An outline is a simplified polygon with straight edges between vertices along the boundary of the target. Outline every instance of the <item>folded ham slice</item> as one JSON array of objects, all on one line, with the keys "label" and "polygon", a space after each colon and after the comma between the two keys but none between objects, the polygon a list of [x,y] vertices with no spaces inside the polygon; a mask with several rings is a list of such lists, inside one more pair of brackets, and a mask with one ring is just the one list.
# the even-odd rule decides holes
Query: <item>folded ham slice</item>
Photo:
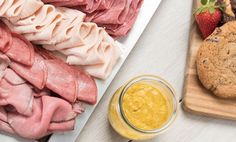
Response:
[{"label": "folded ham slice", "polygon": [[15,108],[17,112],[28,116],[32,114],[32,100],[33,102],[32,90],[28,84],[25,84],[24,80],[21,79],[15,72],[10,69],[7,69],[5,75],[4,79],[1,80],[0,85],[0,106],[11,105]]},{"label": "folded ham slice", "polygon": [[[16,113],[8,113],[8,121],[15,132],[16,133],[21,136],[26,138],[37,139],[42,137],[48,134],[53,131],[58,131],[73,130],[74,126],[74,119],[77,115],[73,110],[72,105],[67,102],[61,99],[54,97],[47,96],[43,96],[39,98],[35,98],[33,104],[33,113],[30,117],[26,117],[22,115],[20,115]],[[51,128],[51,122],[53,126],[53,124],[58,123],[59,127],[61,125],[62,129],[57,129],[57,127],[54,129]],[[63,126],[65,122],[69,122],[71,121],[72,119],[73,123],[69,123],[65,126]]]},{"label": "folded ham slice", "polygon": [[[24,35],[24,37],[35,44],[42,45],[45,49],[58,52],[65,56],[66,60],[64,61],[71,65],[83,67],[90,75],[103,79],[106,79],[110,74],[115,64],[121,55],[121,51],[115,42],[108,34],[103,28],[99,27],[94,23],[90,22],[84,22],[85,14],[77,10],[61,7],[56,8],[52,5],[44,3],[38,0],[32,0],[28,1],[24,0],[2,0],[0,6],[0,17],[4,17],[1,19],[9,26],[11,30],[17,33]],[[72,3],[67,0],[65,4],[70,5],[70,4],[79,3],[81,4],[87,1],[83,0],[76,0]],[[6,37],[9,32],[5,31],[2,37],[7,39],[6,42],[1,44],[11,43],[11,39]],[[97,72],[95,73],[89,69],[88,71],[86,66],[90,66]],[[0,44],[0,50],[4,51],[8,49],[7,46],[3,46],[7,49],[2,49]],[[95,4],[91,7],[99,7],[101,4]],[[18,60],[24,60],[28,58],[28,56],[24,56],[24,58]],[[54,0],[50,0],[49,2],[55,2]],[[105,52],[108,47],[109,52]],[[17,50],[25,50],[25,48]],[[25,62],[25,63],[29,64],[31,60],[29,60],[29,63]],[[16,50],[14,47],[12,50]]]},{"label": "folded ham slice", "polygon": [[143,2],[143,0],[85,0],[81,1],[71,0],[42,0],[43,2],[52,4],[56,6],[72,7],[86,13],[86,17],[85,20],[90,22],[94,22],[98,24],[99,26],[104,27],[109,34],[115,38],[126,36],[132,27],[134,23],[139,12],[141,6]]},{"label": "folded ham slice", "polygon": [[78,92],[78,86],[83,84],[79,84],[76,79],[77,78],[76,73],[76,71],[72,69],[67,65],[63,63],[58,62],[58,60],[54,60],[53,59],[49,60],[46,60],[45,63],[47,67],[48,71],[48,76],[46,84],[46,86],[55,92],[59,92],[59,94],[68,100],[72,102],[75,102]]},{"label": "folded ham slice", "polygon": [[[65,131],[74,129],[75,117],[84,110],[82,107],[76,103],[72,105],[68,102],[60,98],[49,96],[51,94],[44,95],[40,97],[34,97],[33,93],[36,93],[30,85],[16,74],[13,70],[7,68],[5,77],[1,80],[0,85],[0,130],[11,133],[15,133],[23,137],[31,139],[37,139],[56,131]],[[16,82],[21,83],[16,85]],[[74,108],[75,105],[78,108]],[[79,110],[81,111],[74,111]]]},{"label": "folded ham slice", "polygon": [[[10,47],[5,54],[11,59],[17,62],[23,63],[24,64],[30,66],[33,64],[34,60],[34,56],[33,45],[28,41],[24,38],[22,38],[22,36],[17,35],[19,34],[12,33],[12,43]],[[21,54],[24,53],[23,55]]]},{"label": "folded ham slice", "polygon": [[[10,65],[11,68],[16,71],[19,75],[27,80],[32,84],[38,88],[39,89],[43,89],[45,87],[48,75],[48,72],[47,67],[45,63],[43,58],[40,55],[36,54],[35,53],[34,59],[33,57],[34,61],[32,65],[33,66],[26,66],[22,63],[14,62],[13,61]],[[32,48],[31,51],[33,48],[33,47],[29,47]]]},{"label": "folded ham slice", "polygon": [[40,90],[30,85],[27,81],[22,78],[12,69],[7,67],[7,65],[11,64],[8,58],[4,55],[0,56],[1,61],[0,65],[3,65],[1,70],[4,74],[0,80],[0,131],[9,132],[7,133],[16,134],[22,137],[30,139],[37,139],[54,132],[66,131],[74,129],[75,120],[76,116],[84,111],[84,109],[79,102],[74,102],[72,104],[61,98],[53,96],[46,89]]}]

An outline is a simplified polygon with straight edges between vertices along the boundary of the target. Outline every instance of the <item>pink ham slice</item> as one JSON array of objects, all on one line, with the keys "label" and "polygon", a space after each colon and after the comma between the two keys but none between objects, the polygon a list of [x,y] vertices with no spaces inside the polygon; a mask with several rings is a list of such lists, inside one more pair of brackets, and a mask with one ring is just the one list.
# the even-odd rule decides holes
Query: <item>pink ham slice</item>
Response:
[{"label": "pink ham slice", "polygon": [[42,0],[42,1],[53,4],[53,5],[58,6],[69,7],[73,7],[79,5],[84,5],[87,3],[85,1],[87,0],[72,0],[74,1],[68,0],[63,0],[63,2],[60,2],[60,0],[59,1],[57,0]]},{"label": "pink ham slice", "polygon": [[19,34],[12,33],[12,45],[10,49],[8,49],[7,53],[6,51],[6,55],[11,59],[17,62],[25,65],[30,66],[33,64],[34,60],[34,50],[33,45],[22,36],[18,35]]},{"label": "pink ham slice", "polygon": [[11,31],[9,29],[4,23],[0,22],[0,51],[4,53],[6,52],[11,48],[12,44],[12,40]]},{"label": "pink ham slice", "polygon": [[10,63],[10,59],[5,55],[1,53],[0,54],[0,82],[2,78],[5,74],[5,71],[8,66]]},{"label": "pink ham slice", "polygon": [[7,68],[5,72],[4,79],[9,82],[13,85],[17,85],[24,84],[26,81],[19,76],[11,69]]},{"label": "pink ham slice", "polygon": [[13,134],[14,134],[14,131],[11,127],[7,122],[7,113],[3,107],[1,105],[0,108],[0,131],[7,132]]},{"label": "pink ham slice", "polygon": [[[59,98],[52,97],[48,96],[42,96],[42,97],[34,99],[33,108],[33,115],[29,117],[22,116],[15,113],[9,113],[8,116],[8,121],[11,125],[15,132],[21,136],[27,138],[36,139],[44,136],[52,132],[53,131],[63,131],[68,130],[69,127],[71,131],[74,127],[74,123],[66,123],[66,124],[63,122],[68,122],[72,120],[72,122],[73,122],[76,115],[72,108],[71,104]],[[57,123],[58,125],[56,126],[50,126],[51,122],[52,124]],[[61,115],[61,118],[57,117]],[[62,126],[59,125],[62,124]]]},{"label": "pink ham slice", "polygon": [[50,123],[49,125],[48,132],[55,132],[66,131],[73,130],[74,129],[75,121],[76,120],[68,120],[70,121],[62,122],[58,122],[60,123],[54,122]]},{"label": "pink ham slice", "polygon": [[69,67],[71,66],[69,66],[64,63],[60,62],[57,60],[49,59],[51,60],[45,60],[46,65],[48,70],[48,76],[46,84],[46,87],[58,94],[64,98],[71,102],[75,102],[77,96],[78,88],[78,83],[76,80],[76,72]]},{"label": "pink ham slice", "polygon": [[[15,72],[10,69],[7,69],[6,71],[6,75],[8,79],[8,81],[6,79],[2,79],[0,83],[0,106],[4,106],[9,105],[13,106],[16,110],[17,112],[28,116],[32,114],[32,100],[33,102],[32,89],[27,84],[23,84],[22,79],[21,81]],[[11,75],[13,77],[10,77]],[[10,81],[9,78],[11,79]],[[16,78],[13,78],[14,77]]]},{"label": "pink ham slice", "polygon": [[7,120],[7,113],[3,107],[1,105],[0,108],[0,131],[7,132],[13,134],[14,134],[14,131],[8,123]]},{"label": "pink ham slice", "polygon": [[93,78],[91,78],[91,76],[87,74],[83,71],[79,69],[76,70],[78,70],[78,74],[77,79],[79,86],[78,93],[78,97],[77,95],[78,100],[84,101],[87,102],[91,104],[95,104],[97,101],[97,87],[95,82]]},{"label": "pink ham slice", "polygon": [[[65,77],[66,72],[72,74],[73,74],[73,78],[76,80],[76,84],[77,88],[76,96],[78,99],[78,100],[86,102],[91,104],[95,104],[97,100],[97,87],[94,79],[89,75],[85,72],[79,68],[76,68],[72,66],[70,66],[64,63],[59,59],[55,59],[55,57],[53,55],[46,51],[42,49],[37,49],[36,51],[47,60],[54,60],[55,64],[57,64],[57,66],[62,66],[59,68],[63,68]],[[52,90],[51,86],[48,83],[47,87]],[[59,94],[59,91],[55,92]],[[55,89],[52,91],[56,91],[56,89]],[[63,96],[64,98],[64,95],[60,95]],[[52,82],[51,85],[53,85]]]},{"label": "pink ham slice", "polygon": [[125,34],[126,36],[134,24],[136,19],[138,15],[139,9],[140,9],[143,2],[143,0],[133,0],[131,4],[128,12],[126,18],[125,16],[124,22],[121,23],[123,24],[106,24],[105,22],[100,24],[99,25],[99,26],[106,27],[106,31],[115,38],[124,36]]},{"label": "pink ham slice", "polygon": [[40,55],[36,54],[35,53],[34,62],[32,66],[26,66],[22,64],[16,62],[12,62],[10,65],[10,66],[15,72],[28,81],[39,89],[43,89],[45,87],[48,75],[48,72],[47,67],[44,60]]}]

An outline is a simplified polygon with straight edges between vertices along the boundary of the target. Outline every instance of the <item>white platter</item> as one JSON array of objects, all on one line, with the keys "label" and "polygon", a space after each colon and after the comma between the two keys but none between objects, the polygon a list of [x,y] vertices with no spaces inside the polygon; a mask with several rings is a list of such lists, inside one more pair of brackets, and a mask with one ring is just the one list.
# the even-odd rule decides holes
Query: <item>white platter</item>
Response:
[{"label": "white platter", "polygon": [[[131,51],[134,47],[136,43],[146,27],[151,18],[160,4],[161,0],[144,0],[144,2],[140,10],[140,12],[134,25],[132,29],[127,37],[118,41],[118,43],[122,49],[123,53],[120,59],[109,78],[104,81],[98,80],[96,80],[97,85],[98,89],[98,100],[97,104],[92,106],[90,105],[85,105],[86,110],[85,111],[85,112],[78,117],[76,123],[75,130],[69,132],[61,133],[56,133],[51,136],[49,140],[49,142],[72,142],[76,140],[86,123],[89,118],[102,97],[112,81],[124,62]],[[4,140],[4,142],[34,142],[36,141],[26,140],[14,136],[12,137],[2,134],[0,134],[0,137],[1,141]]]}]

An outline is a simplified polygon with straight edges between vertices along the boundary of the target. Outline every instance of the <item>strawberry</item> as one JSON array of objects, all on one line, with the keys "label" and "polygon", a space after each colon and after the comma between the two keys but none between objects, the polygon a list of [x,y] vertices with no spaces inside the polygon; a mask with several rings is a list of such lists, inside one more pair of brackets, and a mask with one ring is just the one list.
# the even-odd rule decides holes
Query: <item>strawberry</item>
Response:
[{"label": "strawberry", "polygon": [[197,23],[199,29],[201,33],[203,39],[207,38],[215,29],[220,21],[221,21],[222,15],[221,11],[223,8],[223,6],[221,5],[217,5],[215,2],[215,0],[201,0],[201,2],[202,6],[198,8],[194,14],[195,15],[195,19]]}]

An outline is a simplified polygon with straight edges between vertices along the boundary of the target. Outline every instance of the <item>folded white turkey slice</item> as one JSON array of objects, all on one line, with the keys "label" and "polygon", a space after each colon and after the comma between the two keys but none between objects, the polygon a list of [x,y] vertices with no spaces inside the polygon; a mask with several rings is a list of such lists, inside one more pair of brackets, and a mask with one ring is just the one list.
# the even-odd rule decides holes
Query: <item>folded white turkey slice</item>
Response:
[{"label": "folded white turkey slice", "polygon": [[0,8],[0,16],[5,18],[4,21],[13,31],[22,34],[29,40],[36,44],[40,44],[41,45],[48,50],[56,51],[62,53],[67,59],[65,61],[71,65],[79,66],[83,68],[91,75],[100,78],[104,79],[108,77],[121,54],[120,49],[112,38],[107,34],[103,28],[99,28],[95,23],[88,22],[84,22],[85,14],[77,10],[66,8],[60,7],[56,8],[52,5],[44,4],[38,0],[2,0]]}]

